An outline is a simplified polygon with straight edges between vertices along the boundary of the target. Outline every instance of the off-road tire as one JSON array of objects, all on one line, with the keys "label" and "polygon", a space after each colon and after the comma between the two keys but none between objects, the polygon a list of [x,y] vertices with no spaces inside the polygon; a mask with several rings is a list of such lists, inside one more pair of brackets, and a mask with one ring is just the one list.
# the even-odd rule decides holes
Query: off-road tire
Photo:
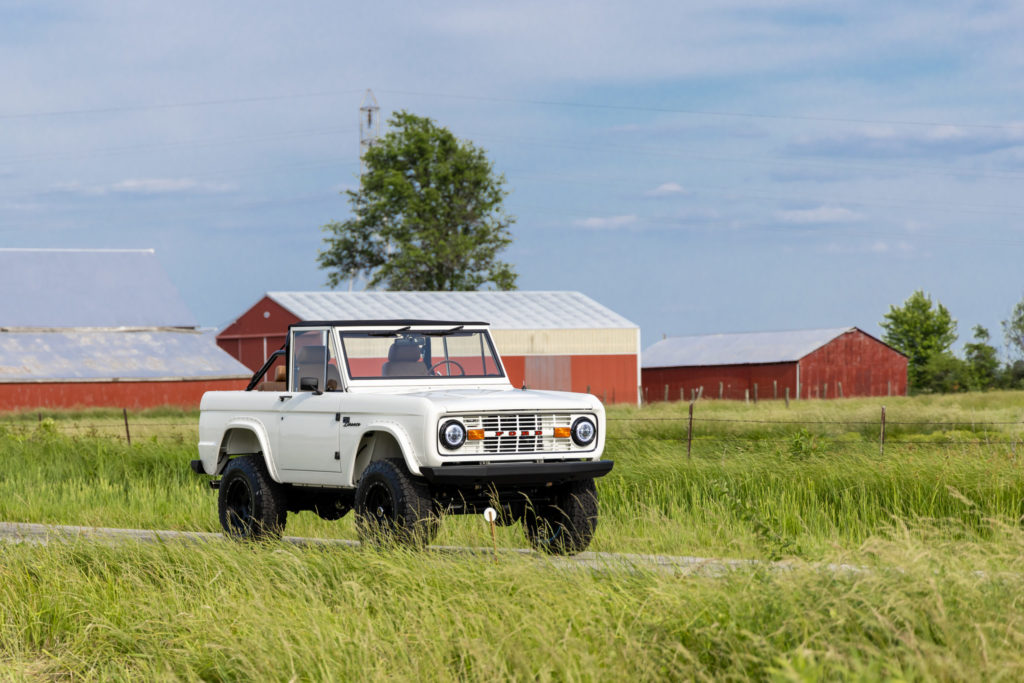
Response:
[{"label": "off-road tire", "polygon": [[439,519],[428,487],[410,476],[401,460],[380,460],[370,464],[360,478],[356,492],[354,505],[356,529],[361,541],[379,546],[395,544],[413,547],[421,547],[431,543],[439,528]]},{"label": "off-road tire", "polygon": [[287,518],[286,495],[283,487],[271,479],[260,455],[247,455],[232,459],[225,469],[219,484],[218,506],[221,525],[228,536],[245,540],[257,540],[280,537],[285,527]]},{"label": "off-road tire", "polygon": [[527,507],[522,521],[527,538],[536,550],[552,554],[571,555],[586,550],[596,530],[598,515],[598,508],[596,488],[593,478],[565,485],[559,493],[554,502]]}]

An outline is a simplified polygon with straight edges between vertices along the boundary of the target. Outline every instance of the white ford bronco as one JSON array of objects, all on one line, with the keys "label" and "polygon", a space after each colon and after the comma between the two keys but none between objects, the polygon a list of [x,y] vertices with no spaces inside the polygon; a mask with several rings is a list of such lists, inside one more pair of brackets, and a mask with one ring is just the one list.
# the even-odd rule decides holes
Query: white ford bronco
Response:
[{"label": "white ford bronco", "polygon": [[[288,512],[310,510],[326,519],[338,519],[354,508],[357,533],[366,542],[430,543],[444,514],[473,513],[494,506],[500,524],[520,523],[534,548],[556,553],[576,553],[588,547],[598,522],[595,479],[608,473],[614,463],[601,459],[605,437],[604,406],[593,395],[513,388],[484,322],[414,320],[300,322],[290,326],[284,347],[270,356],[243,391],[209,391],[202,397],[199,430],[199,458],[190,464],[196,473],[221,477],[210,484],[218,490],[220,522],[228,535],[244,538],[275,536],[283,532]],[[271,366],[277,369],[272,381],[264,381]]]}]

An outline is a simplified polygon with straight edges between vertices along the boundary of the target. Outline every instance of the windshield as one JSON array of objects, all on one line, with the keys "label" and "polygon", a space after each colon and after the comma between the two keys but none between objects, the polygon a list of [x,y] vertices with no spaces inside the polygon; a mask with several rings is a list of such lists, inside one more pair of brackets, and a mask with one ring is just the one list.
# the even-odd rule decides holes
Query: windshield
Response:
[{"label": "windshield", "polygon": [[504,376],[488,334],[482,330],[469,331],[452,331],[350,332],[338,331],[350,379],[356,380],[367,379],[400,379],[438,377],[494,378]]}]

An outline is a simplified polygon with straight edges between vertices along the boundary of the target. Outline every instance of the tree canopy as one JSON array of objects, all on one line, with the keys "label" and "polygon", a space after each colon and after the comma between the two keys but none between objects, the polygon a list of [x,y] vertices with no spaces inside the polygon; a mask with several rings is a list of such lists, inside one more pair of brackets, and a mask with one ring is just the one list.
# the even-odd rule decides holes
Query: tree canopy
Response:
[{"label": "tree canopy", "polygon": [[346,190],[353,217],[325,225],[324,247],[318,254],[319,267],[328,271],[328,283],[331,287],[362,274],[370,288],[443,291],[476,290],[488,284],[500,290],[515,289],[516,274],[510,265],[498,259],[498,254],[512,242],[508,227],[515,221],[503,211],[503,201],[507,194],[504,175],[496,174],[484,151],[467,141],[462,141],[430,119],[400,110],[389,121],[389,132],[369,147],[364,157],[365,170],[358,191]]},{"label": "tree canopy", "polygon": [[1002,321],[1002,325],[1005,339],[1007,343],[1008,350],[1017,355],[1024,357],[1024,297],[1015,306],[1008,320]]},{"label": "tree canopy", "polygon": [[946,353],[957,339],[957,322],[940,302],[933,303],[929,295],[918,289],[900,307],[892,306],[879,326],[884,330],[883,340],[909,357],[908,382],[911,389],[922,389],[927,383],[925,369],[932,356]]}]

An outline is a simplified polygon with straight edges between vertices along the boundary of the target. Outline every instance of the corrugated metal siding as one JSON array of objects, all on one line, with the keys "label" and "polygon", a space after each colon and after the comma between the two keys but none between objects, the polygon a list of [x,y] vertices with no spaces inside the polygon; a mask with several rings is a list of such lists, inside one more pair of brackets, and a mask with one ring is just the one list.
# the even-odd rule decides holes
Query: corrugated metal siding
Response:
[{"label": "corrugated metal siding", "polygon": [[118,379],[194,379],[237,378],[251,375],[250,371],[218,348],[212,334],[188,330],[146,330],[135,331],[89,330],[0,331],[0,382]]},{"label": "corrugated metal siding", "polygon": [[681,367],[677,368],[643,368],[642,373],[642,382],[646,398],[649,402],[664,401],[667,393],[668,401],[690,400],[693,391],[703,388],[703,398],[721,398],[731,400],[742,400],[748,395],[753,400],[756,386],[757,397],[761,400],[785,397],[787,387],[791,399],[797,399],[796,385],[797,363],[792,363]]},{"label": "corrugated metal siding", "polygon": [[508,291],[436,292],[269,292],[267,296],[303,320],[431,319],[442,320],[481,320],[489,322],[493,328],[505,330],[560,329],[637,329],[637,325],[580,293],[569,291]]},{"label": "corrugated metal siding", "polygon": [[196,327],[197,323],[161,266],[153,250],[86,250],[0,249],[0,311],[0,327]]},{"label": "corrugated metal siding", "polygon": [[876,339],[856,329],[843,335],[824,347],[810,354],[800,361],[802,393],[804,398],[837,398],[840,393],[840,383],[843,397],[905,395],[907,387],[907,358]]},{"label": "corrugated metal siding", "polygon": [[105,381],[10,383],[0,383],[0,410],[10,410],[44,408],[73,408],[87,406],[105,406],[134,410],[169,405],[196,409],[205,391],[243,390],[248,382],[244,379],[223,380],[163,381],[147,381],[115,382]]}]

